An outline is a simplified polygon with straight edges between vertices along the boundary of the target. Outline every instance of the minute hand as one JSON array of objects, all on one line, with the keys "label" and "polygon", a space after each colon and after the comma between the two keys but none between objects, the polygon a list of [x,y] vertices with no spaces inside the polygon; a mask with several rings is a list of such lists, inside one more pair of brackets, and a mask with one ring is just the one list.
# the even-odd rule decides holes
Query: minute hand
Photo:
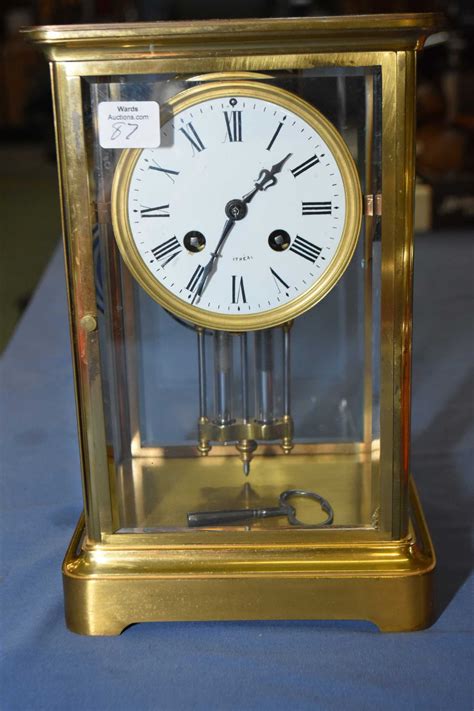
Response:
[{"label": "minute hand", "polygon": [[219,256],[222,248],[228,236],[236,221],[230,217],[225,224],[220,238],[215,250],[211,254],[210,260],[208,262],[205,266],[201,278],[197,287],[196,292],[192,301],[193,304],[200,299],[213,269],[215,261]]},{"label": "minute hand", "polygon": [[252,191],[243,196],[242,201],[248,204],[259,191],[264,191],[271,186],[276,184],[277,182],[275,175],[279,173],[288,159],[293,155],[290,153],[278,163],[273,166],[270,170],[264,169],[260,171],[258,178]]}]

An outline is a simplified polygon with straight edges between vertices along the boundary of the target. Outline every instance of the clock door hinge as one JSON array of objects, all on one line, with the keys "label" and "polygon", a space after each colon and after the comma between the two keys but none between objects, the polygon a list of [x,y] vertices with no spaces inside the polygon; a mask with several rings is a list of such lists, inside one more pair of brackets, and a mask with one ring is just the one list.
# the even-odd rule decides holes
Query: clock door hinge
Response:
[{"label": "clock door hinge", "polygon": [[382,195],[379,193],[375,194],[368,194],[364,196],[364,216],[378,216],[382,215]]}]

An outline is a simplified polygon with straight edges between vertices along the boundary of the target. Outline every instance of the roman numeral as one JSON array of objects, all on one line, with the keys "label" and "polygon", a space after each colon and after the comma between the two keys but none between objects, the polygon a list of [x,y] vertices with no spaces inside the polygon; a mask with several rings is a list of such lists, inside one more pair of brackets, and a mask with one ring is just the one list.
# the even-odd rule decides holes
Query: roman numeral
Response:
[{"label": "roman numeral", "polygon": [[195,270],[188,283],[186,287],[187,291],[193,292],[196,288],[204,271],[204,267],[198,265]]},{"label": "roman numeral", "polygon": [[301,257],[313,263],[314,263],[321,253],[322,248],[297,235],[289,249],[289,250]]},{"label": "roman numeral", "polygon": [[179,129],[186,137],[190,142],[193,148],[199,152],[205,149],[205,147],[196,131],[193,126],[191,122],[187,123],[187,131],[184,127]]},{"label": "roman numeral", "polygon": [[288,290],[290,288],[288,284],[279,276],[274,269],[270,267],[270,271],[273,277],[278,290],[278,293],[282,293],[281,292],[280,284]]},{"label": "roman numeral", "polygon": [[241,118],[243,113],[239,110],[228,112],[224,110],[224,115],[225,119],[228,137],[231,142],[242,142],[242,122]]},{"label": "roman numeral", "polygon": [[241,297],[243,303],[247,303],[245,291],[244,286],[243,277],[237,277],[236,275],[232,275],[232,303],[238,304]]},{"label": "roman numeral", "polygon": [[165,260],[161,266],[164,267],[182,251],[180,244],[175,235],[163,243],[150,250],[157,261]]},{"label": "roman numeral", "polygon": [[149,169],[165,173],[170,180],[174,183],[175,181],[173,177],[171,176],[175,175],[179,175],[179,171],[171,170],[173,169],[164,168],[154,161],[154,165],[149,165],[148,167]]},{"label": "roman numeral", "polygon": [[268,145],[266,149],[266,150],[270,151],[274,143],[278,136],[278,135],[282,128],[284,124],[280,122]]},{"label": "roman numeral", "polygon": [[319,163],[319,158],[316,156],[312,156],[301,164],[295,168],[291,170],[291,171],[295,178],[318,163]]},{"label": "roman numeral", "polygon": [[331,200],[326,202],[302,202],[302,215],[330,215],[332,212],[332,204]]},{"label": "roman numeral", "polygon": [[155,207],[142,207],[140,210],[140,214],[142,218],[161,217],[168,217],[170,216],[169,212],[163,212],[169,208],[169,204]]}]

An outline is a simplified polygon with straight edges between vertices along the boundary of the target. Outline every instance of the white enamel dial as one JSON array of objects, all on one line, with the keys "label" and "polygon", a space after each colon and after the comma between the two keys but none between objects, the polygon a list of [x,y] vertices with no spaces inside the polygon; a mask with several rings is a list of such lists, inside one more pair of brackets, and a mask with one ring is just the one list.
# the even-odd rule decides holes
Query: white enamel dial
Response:
[{"label": "white enamel dial", "polygon": [[160,148],[139,151],[128,177],[125,207],[129,234],[148,284],[157,283],[160,293],[167,292],[175,304],[181,304],[190,320],[206,322],[206,314],[227,317],[261,316],[299,300],[322,282],[335,259],[340,258],[341,242],[347,238],[346,213],[350,202],[340,154],[336,155],[326,133],[296,111],[272,99],[246,95],[230,89],[226,95],[204,98],[180,110],[178,106],[162,127]]}]

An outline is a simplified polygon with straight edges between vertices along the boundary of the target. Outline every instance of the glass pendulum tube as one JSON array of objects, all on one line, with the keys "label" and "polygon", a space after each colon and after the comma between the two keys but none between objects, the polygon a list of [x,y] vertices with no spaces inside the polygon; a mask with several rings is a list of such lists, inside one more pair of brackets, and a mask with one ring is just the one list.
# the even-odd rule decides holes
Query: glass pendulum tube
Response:
[{"label": "glass pendulum tube", "polygon": [[[207,395],[206,372],[205,332],[202,328],[197,329],[198,349],[198,366],[199,388],[199,429],[206,424],[208,420],[207,413]],[[200,434],[197,447],[198,451],[201,456],[207,456],[211,448],[209,440]]]},{"label": "glass pendulum tube", "polygon": [[[248,342],[247,333],[243,332],[240,337],[241,379],[242,415],[242,423],[245,429],[249,423],[249,408],[248,385]],[[244,476],[248,476],[250,472],[250,463],[253,457],[253,454],[257,447],[257,442],[253,439],[243,437],[236,443],[236,448],[239,452],[243,467]]]},{"label": "glass pendulum tube", "polygon": [[256,381],[255,385],[256,403],[256,420],[261,423],[271,423],[274,419],[274,370],[273,347],[273,330],[265,330],[255,332],[255,369]]},{"label": "glass pendulum tube", "polygon": [[218,425],[229,425],[233,419],[232,407],[233,395],[233,348],[232,337],[229,333],[218,331],[214,335],[214,375],[215,379],[214,388],[214,419]]},{"label": "glass pendulum tube", "polygon": [[283,330],[283,421],[287,427],[287,431],[283,437],[281,443],[281,447],[285,455],[289,454],[293,448],[292,421],[290,410],[291,406],[290,376],[291,372],[291,352],[290,348],[291,342],[291,330],[292,322],[284,323]]}]

